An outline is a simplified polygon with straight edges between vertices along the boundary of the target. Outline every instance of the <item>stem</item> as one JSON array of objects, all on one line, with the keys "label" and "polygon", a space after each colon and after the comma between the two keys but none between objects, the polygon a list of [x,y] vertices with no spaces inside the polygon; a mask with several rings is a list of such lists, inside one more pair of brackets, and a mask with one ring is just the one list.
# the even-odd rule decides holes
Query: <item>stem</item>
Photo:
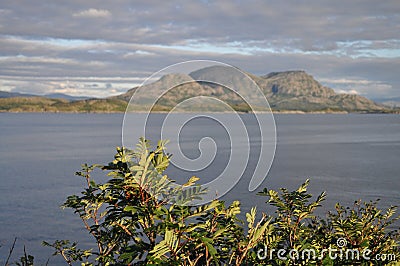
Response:
[{"label": "stem", "polygon": [[12,254],[15,247],[16,242],[17,238],[16,236],[15,238],[11,248],[10,249],[9,254],[5,263],[5,266],[8,266],[9,260]]},{"label": "stem", "polygon": [[119,226],[130,236],[132,236],[132,234],[128,229],[127,227],[122,224],[118,223],[114,223]]},{"label": "stem", "polygon": [[59,249],[60,253],[66,262],[67,264],[72,266],[71,262],[67,257],[65,254],[63,249]]}]

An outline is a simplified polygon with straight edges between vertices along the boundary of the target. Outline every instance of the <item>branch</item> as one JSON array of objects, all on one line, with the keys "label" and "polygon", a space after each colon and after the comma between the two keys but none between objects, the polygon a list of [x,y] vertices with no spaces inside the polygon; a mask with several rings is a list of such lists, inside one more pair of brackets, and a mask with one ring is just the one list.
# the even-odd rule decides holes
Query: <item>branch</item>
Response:
[{"label": "branch", "polygon": [[17,238],[16,236],[15,238],[11,248],[10,249],[9,254],[5,263],[5,266],[8,266],[9,260],[12,254],[15,247],[16,242]]}]

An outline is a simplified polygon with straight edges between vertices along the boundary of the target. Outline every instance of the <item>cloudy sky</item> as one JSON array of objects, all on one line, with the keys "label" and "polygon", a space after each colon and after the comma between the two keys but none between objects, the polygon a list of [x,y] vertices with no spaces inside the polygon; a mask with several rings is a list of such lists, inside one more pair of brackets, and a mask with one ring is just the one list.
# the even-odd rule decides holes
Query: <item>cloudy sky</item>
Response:
[{"label": "cloudy sky", "polygon": [[372,98],[400,97],[400,0],[323,0],[305,1],[301,0],[253,1],[134,1],[116,0],[112,1],[72,0],[65,1],[43,0],[0,1],[0,90],[42,94],[56,92],[103,97],[120,93],[140,83],[151,74],[171,64],[194,59],[207,59],[221,61],[258,75],[263,75],[273,71],[304,69],[325,85],[330,86],[339,92],[357,93]]}]

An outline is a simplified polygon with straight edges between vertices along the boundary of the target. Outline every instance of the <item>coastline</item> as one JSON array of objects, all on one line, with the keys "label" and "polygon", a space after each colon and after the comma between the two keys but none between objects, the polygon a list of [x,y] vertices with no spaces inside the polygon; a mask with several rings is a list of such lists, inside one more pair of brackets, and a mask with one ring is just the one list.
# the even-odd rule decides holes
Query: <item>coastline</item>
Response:
[{"label": "coastline", "polygon": [[[344,115],[349,114],[391,114],[396,115],[400,114],[400,111],[395,110],[391,111],[383,111],[379,112],[367,111],[356,111],[352,112],[346,111],[313,111],[289,110],[283,110],[281,111],[272,111],[273,114],[297,114],[301,115],[314,114],[340,114]],[[107,111],[109,112],[101,111],[8,111],[0,110],[0,114],[3,113],[12,113],[16,114],[23,113],[46,114],[48,113],[53,114],[58,114],[56,113],[65,114],[124,114],[127,112],[117,111]],[[209,111],[204,113],[223,113],[227,114],[231,113],[248,114],[251,112],[217,112]],[[167,114],[170,112],[164,111],[153,111],[150,113],[157,114]],[[263,114],[263,113],[267,114],[271,113],[271,112],[262,112],[256,111],[252,113],[259,114]],[[143,114],[148,113],[141,111],[130,112],[132,113]],[[188,113],[186,114],[195,113],[199,112],[192,112],[186,111],[188,112],[178,112],[181,113]]]}]

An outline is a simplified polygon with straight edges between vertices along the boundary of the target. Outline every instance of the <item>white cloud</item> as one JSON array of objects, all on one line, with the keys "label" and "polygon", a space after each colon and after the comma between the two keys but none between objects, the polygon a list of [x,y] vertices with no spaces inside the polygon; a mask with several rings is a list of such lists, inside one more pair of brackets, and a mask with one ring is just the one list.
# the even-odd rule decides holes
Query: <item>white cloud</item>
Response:
[{"label": "white cloud", "polygon": [[341,84],[350,85],[348,84],[357,85],[367,85],[373,84],[377,83],[370,80],[351,79],[347,78],[332,79],[326,78],[322,78],[318,80],[326,83],[337,84]]},{"label": "white cloud", "polygon": [[109,17],[111,16],[111,12],[107,10],[103,9],[99,9],[91,8],[89,9],[74,13],[73,16],[75,17],[79,17],[96,18],[102,18]]},{"label": "white cloud", "polygon": [[122,56],[124,57],[122,58],[134,58],[138,56],[148,56],[155,55],[155,53],[143,50],[137,50],[133,52],[128,52]]},{"label": "white cloud", "polygon": [[355,95],[359,94],[359,92],[353,89],[349,90],[346,90],[340,89],[336,91],[337,93],[344,94],[355,94]]},{"label": "white cloud", "polygon": [[394,91],[392,85],[379,81],[361,79],[349,78],[329,79],[325,78],[320,80],[323,84],[333,88],[337,93],[356,94],[362,95],[372,99],[376,98],[393,96]]},{"label": "white cloud", "polygon": [[116,83],[84,81],[63,80],[53,81],[38,81],[33,83],[30,81],[7,81],[7,82],[0,80],[0,90],[14,92],[28,93],[40,95],[51,93],[62,93],[74,96],[83,96],[106,97],[123,93],[135,86],[140,84],[130,83],[131,82],[124,83],[120,82]]}]

